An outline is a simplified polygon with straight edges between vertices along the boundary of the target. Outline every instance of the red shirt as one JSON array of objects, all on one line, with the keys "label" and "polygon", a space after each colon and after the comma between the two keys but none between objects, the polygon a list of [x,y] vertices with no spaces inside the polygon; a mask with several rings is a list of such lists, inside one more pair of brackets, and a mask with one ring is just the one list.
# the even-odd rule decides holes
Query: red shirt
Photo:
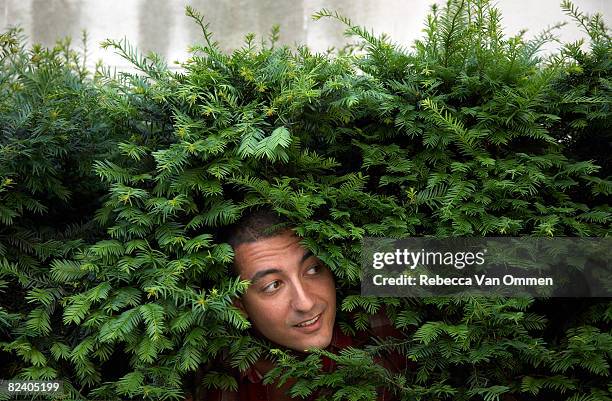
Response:
[{"label": "red shirt", "polygon": [[[263,361],[259,361],[245,371],[240,373],[238,380],[238,391],[208,390],[199,396],[197,401],[277,401],[283,397],[287,399],[292,399],[283,393],[295,383],[290,382],[285,384],[282,388],[277,388],[276,383],[266,385],[262,384],[264,373],[259,370],[267,364]],[[328,351],[335,353],[350,346],[361,346],[369,339],[362,336],[358,338],[352,338],[342,333],[336,325]],[[398,337],[402,334],[392,326],[384,314],[379,314],[370,317],[370,325],[375,336],[384,338],[389,336]],[[406,367],[406,358],[398,354],[392,354],[385,358],[379,358],[374,361],[395,373]],[[336,368],[335,362],[323,356],[323,372],[331,372]],[[386,389],[380,389],[378,397],[378,401],[393,401],[392,395]],[[184,401],[194,401],[190,396]],[[310,398],[315,399],[316,395]]]}]

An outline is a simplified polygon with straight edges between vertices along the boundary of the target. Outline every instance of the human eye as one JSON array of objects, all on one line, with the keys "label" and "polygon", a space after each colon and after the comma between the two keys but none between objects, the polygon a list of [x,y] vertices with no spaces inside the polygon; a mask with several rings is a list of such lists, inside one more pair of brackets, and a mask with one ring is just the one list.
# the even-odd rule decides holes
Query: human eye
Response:
[{"label": "human eye", "polygon": [[310,275],[315,275],[321,272],[323,269],[322,265],[318,264],[314,264],[316,265],[311,266],[307,269],[306,273]]},{"label": "human eye", "polygon": [[273,293],[280,288],[281,283],[280,282],[279,280],[275,280],[270,283],[264,286],[261,290],[263,293],[267,293],[269,294]]}]

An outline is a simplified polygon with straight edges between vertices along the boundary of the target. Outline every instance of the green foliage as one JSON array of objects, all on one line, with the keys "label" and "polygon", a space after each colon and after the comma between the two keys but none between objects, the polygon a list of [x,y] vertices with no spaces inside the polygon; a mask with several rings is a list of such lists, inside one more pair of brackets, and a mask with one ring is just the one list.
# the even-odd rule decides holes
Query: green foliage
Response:
[{"label": "green foliage", "polygon": [[[1,304],[0,331],[8,337],[0,346],[13,357],[7,374],[18,377],[59,377],[67,379],[70,396],[100,399],[183,399],[186,378],[203,368],[201,386],[236,389],[232,369],[244,370],[265,354],[278,361],[265,380],[294,381],[292,396],[339,400],[374,400],[380,386],[403,399],[503,400],[522,399],[609,400],[612,305],[600,300],[544,300],[501,298],[372,299],[359,296],[361,240],[366,236],[609,236],[611,213],[608,198],[612,188],[605,145],[593,157],[585,145],[587,138],[604,141],[609,130],[610,35],[600,16],[585,16],[569,2],[562,6],[592,38],[590,51],[571,43],[547,60],[537,55],[544,43],[554,39],[552,28],[531,40],[503,35],[500,12],[487,1],[452,0],[443,8],[433,7],[427,19],[424,38],[406,50],[324,9],[315,18],[337,18],[361,44],[358,51],[324,55],[276,46],[277,30],[260,46],[248,35],[243,47],[227,55],[220,50],[202,16],[189,7],[186,12],[202,28],[204,43],[192,47],[181,71],[172,73],[157,55],[142,56],[124,40],[104,42],[134,64],[141,73],[112,75],[100,67],[92,81],[65,44],[53,50],[24,51],[13,33],[4,34],[1,117],[8,128],[2,143],[0,202],[0,292],[11,282],[18,305]],[[218,238],[219,228],[235,222],[243,213],[262,204],[272,208],[294,226],[306,246],[334,271],[339,288],[339,325],[345,332],[358,337],[369,329],[369,315],[384,311],[405,337],[375,340],[334,354],[320,350],[302,358],[249,335],[249,323],[231,303],[249,284],[227,274],[234,252]],[[374,361],[391,351],[403,355],[410,365],[404,372],[392,372]],[[320,372],[325,357],[339,366],[333,373]],[[55,108],[61,109],[62,123],[47,117]],[[64,225],[67,214],[75,219],[76,227]],[[24,84],[24,95],[7,88]],[[29,67],[27,57],[43,60]]]},{"label": "green foliage", "polygon": [[75,341],[82,336],[68,333],[60,318],[62,301],[79,285],[66,282],[68,278],[83,277],[82,272],[70,262],[62,264],[58,258],[70,257],[75,250],[105,233],[94,225],[91,216],[100,205],[99,198],[106,190],[91,168],[94,159],[112,157],[116,141],[109,116],[99,108],[100,90],[89,76],[79,55],[71,48],[68,40],[58,42],[52,50],[36,46],[26,50],[19,30],[14,29],[1,34],[0,81],[0,220],[0,289],[3,299],[0,305],[0,349],[18,354],[23,362],[17,363],[0,352],[0,376],[6,376],[58,378],[60,358],[66,359],[66,350],[56,345],[63,341]]},{"label": "green foliage", "polygon": [[[612,98],[612,86],[610,80],[611,59],[610,50],[612,39],[601,14],[587,15],[578,10],[571,2],[563,1],[562,6],[563,10],[576,21],[581,29],[589,38],[589,51],[584,50],[584,40],[566,44],[562,50],[562,55],[566,58],[568,65],[562,76],[555,84],[558,96],[554,98],[555,112],[560,118],[554,128],[555,137],[559,138],[566,145],[567,153],[583,159],[592,159],[602,167],[598,177],[605,178],[612,174],[612,168],[608,150],[612,140],[611,133],[610,118]],[[592,186],[598,186],[600,181],[594,180]]]}]

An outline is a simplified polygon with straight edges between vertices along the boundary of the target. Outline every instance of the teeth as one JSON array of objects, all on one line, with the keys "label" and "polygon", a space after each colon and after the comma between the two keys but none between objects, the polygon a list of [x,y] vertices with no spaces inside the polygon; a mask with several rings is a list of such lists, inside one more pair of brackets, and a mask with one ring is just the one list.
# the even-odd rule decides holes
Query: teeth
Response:
[{"label": "teeth", "polygon": [[297,325],[299,327],[309,326],[309,325],[313,324],[318,320],[320,316],[316,316],[316,317],[310,320]]}]

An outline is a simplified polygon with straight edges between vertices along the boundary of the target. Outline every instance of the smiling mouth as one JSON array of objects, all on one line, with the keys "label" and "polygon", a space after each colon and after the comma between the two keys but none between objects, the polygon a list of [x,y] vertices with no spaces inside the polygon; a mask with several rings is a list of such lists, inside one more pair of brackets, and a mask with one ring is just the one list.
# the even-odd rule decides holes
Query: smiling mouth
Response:
[{"label": "smiling mouth", "polygon": [[322,313],[309,320],[301,322],[301,323],[294,325],[297,327],[308,327],[314,325],[321,317]]}]

